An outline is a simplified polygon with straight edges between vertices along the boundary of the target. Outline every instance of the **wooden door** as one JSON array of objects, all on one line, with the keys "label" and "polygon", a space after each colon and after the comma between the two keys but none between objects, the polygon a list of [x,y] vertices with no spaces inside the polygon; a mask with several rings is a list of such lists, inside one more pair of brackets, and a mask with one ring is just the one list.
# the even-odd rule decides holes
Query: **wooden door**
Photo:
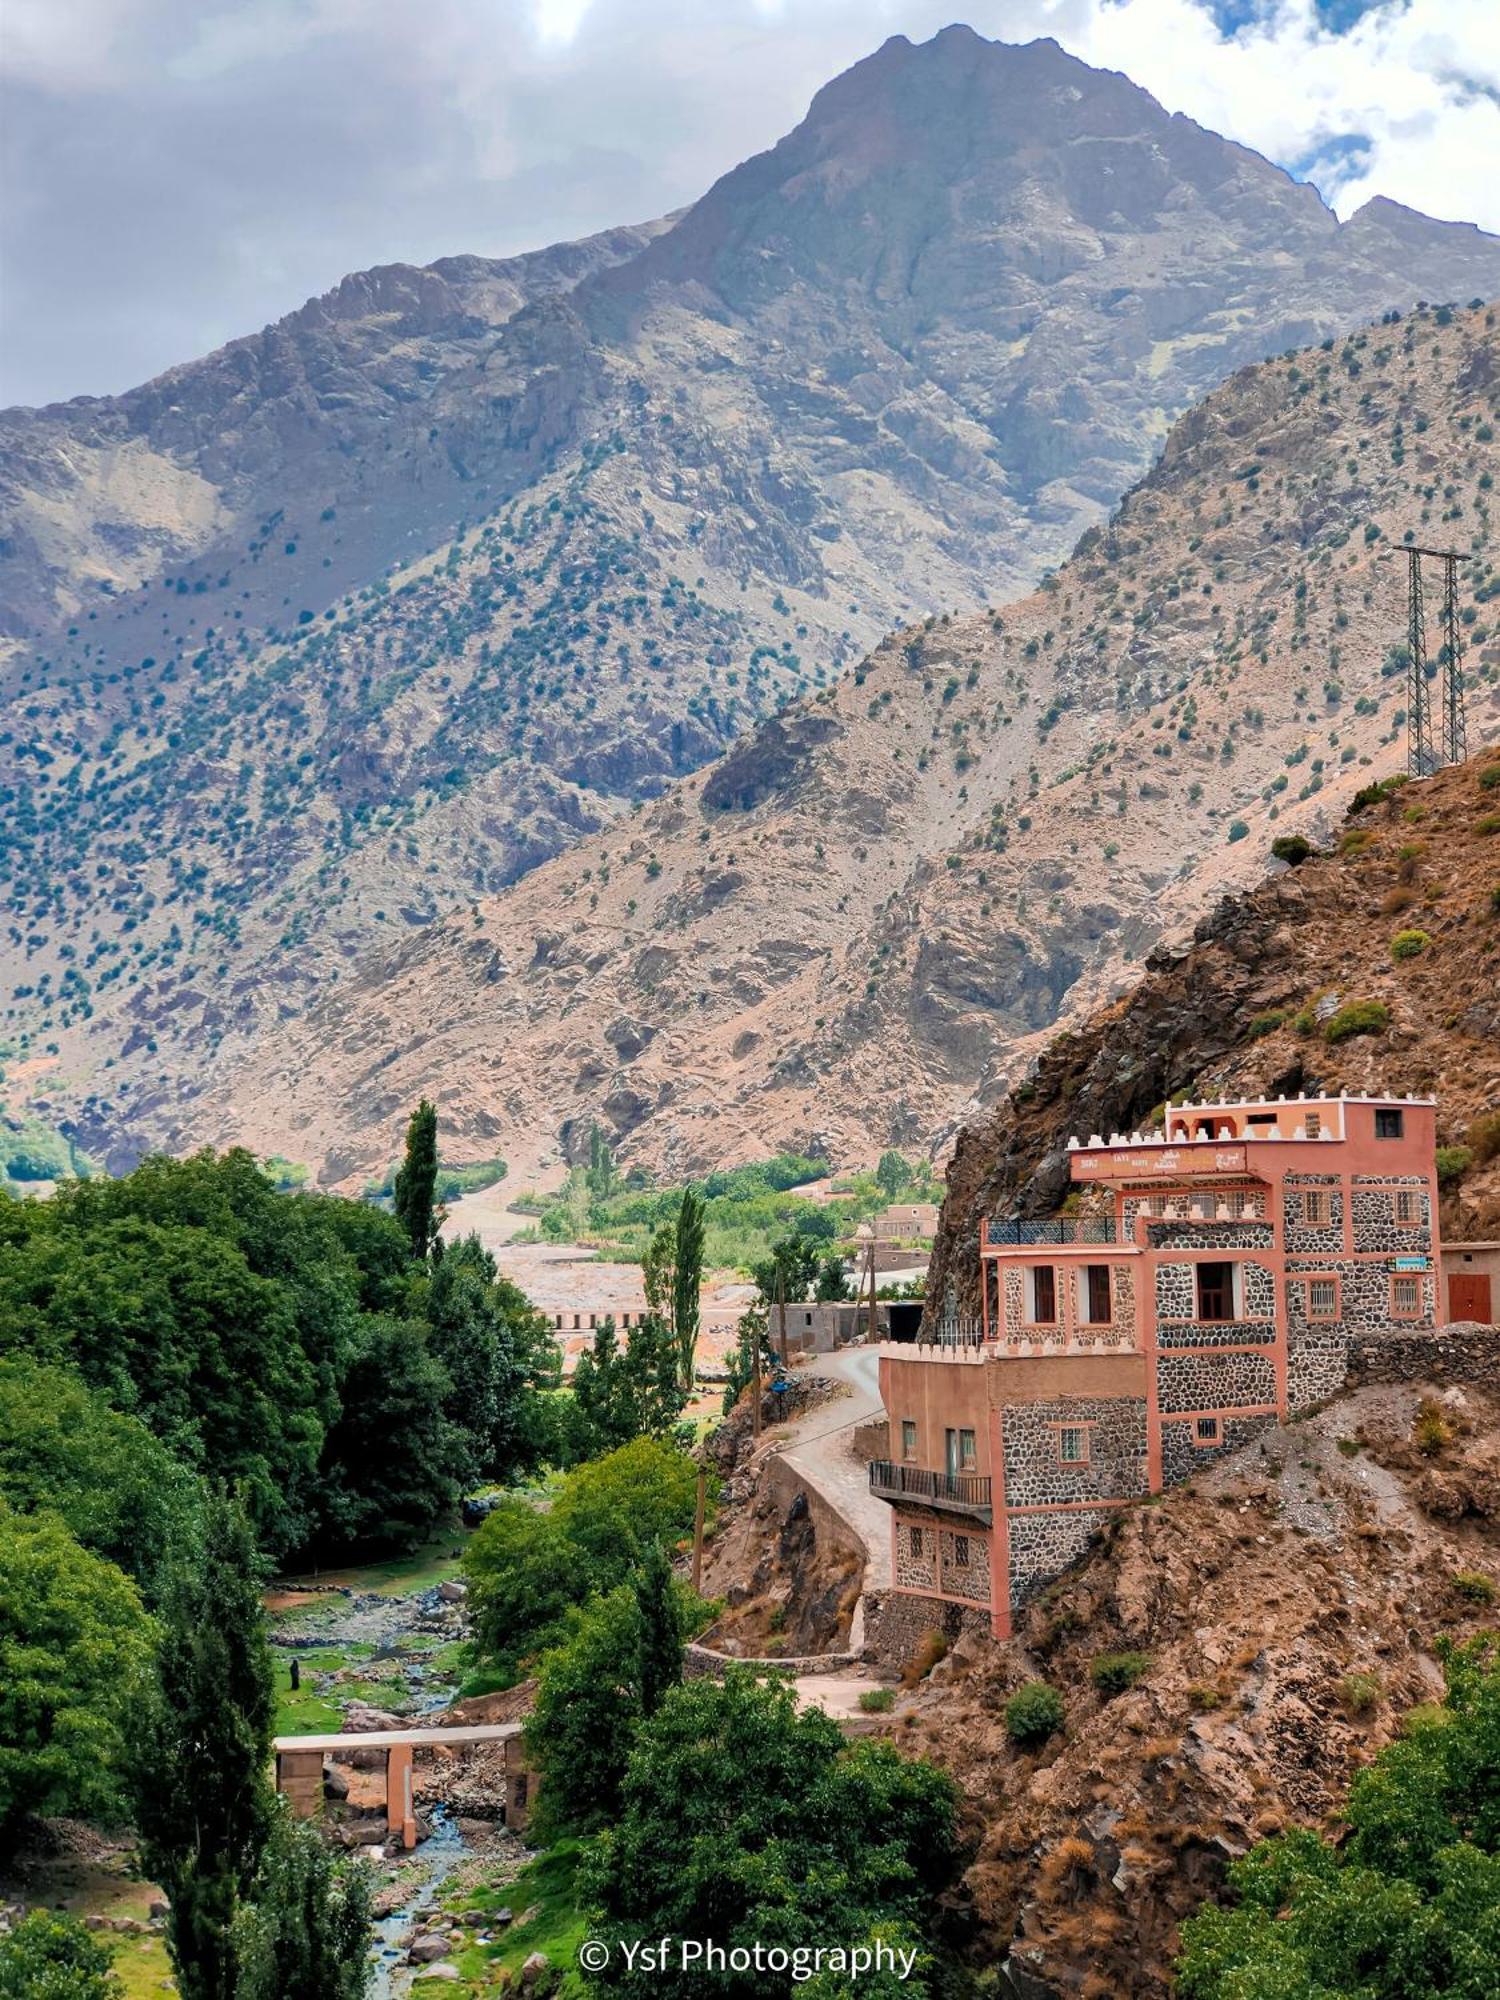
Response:
[{"label": "wooden door", "polygon": [[1490,1274],[1481,1272],[1453,1272],[1449,1279],[1449,1316],[1451,1321],[1474,1321],[1484,1325],[1493,1324],[1493,1312]]}]

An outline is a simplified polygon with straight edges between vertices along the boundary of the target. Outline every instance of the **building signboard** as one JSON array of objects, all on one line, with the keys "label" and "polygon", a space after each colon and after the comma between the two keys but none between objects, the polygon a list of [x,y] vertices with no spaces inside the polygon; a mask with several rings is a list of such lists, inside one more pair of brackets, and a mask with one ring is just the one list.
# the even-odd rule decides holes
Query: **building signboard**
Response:
[{"label": "building signboard", "polygon": [[1400,1272],[1427,1272],[1430,1268],[1430,1260],[1426,1255],[1396,1255],[1391,1261],[1391,1269]]},{"label": "building signboard", "polygon": [[1073,1152],[1072,1171],[1074,1180],[1156,1176],[1189,1177],[1204,1174],[1245,1174],[1247,1165],[1244,1145],[1220,1146],[1207,1143],[1200,1146],[1141,1147],[1111,1152]]}]

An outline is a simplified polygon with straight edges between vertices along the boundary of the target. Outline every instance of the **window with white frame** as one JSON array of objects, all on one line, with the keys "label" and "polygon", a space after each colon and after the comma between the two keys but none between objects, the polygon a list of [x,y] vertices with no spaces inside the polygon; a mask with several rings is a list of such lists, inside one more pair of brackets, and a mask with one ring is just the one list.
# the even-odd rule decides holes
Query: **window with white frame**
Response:
[{"label": "window with white frame", "polygon": [[1392,1306],[1395,1313],[1415,1316],[1421,1311],[1421,1280],[1413,1275],[1398,1275],[1392,1279]]},{"label": "window with white frame", "polygon": [[1307,1283],[1307,1315],[1309,1319],[1332,1320],[1338,1316],[1338,1289],[1336,1280],[1331,1277],[1310,1278]]},{"label": "window with white frame", "polygon": [[1055,1267],[1048,1265],[1039,1265],[1032,1268],[1030,1275],[1030,1317],[1033,1324],[1052,1325],[1057,1322],[1057,1289]]}]

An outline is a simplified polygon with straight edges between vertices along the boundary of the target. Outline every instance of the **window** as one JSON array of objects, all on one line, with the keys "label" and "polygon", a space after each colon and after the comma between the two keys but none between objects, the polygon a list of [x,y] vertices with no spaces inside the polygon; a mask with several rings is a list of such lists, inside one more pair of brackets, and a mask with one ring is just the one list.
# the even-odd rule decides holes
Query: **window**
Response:
[{"label": "window", "polygon": [[1304,1128],[1307,1138],[1317,1138],[1321,1136],[1322,1128],[1322,1123],[1320,1114],[1314,1111],[1310,1111],[1305,1115]]},{"label": "window", "polygon": [[1421,1312],[1421,1285],[1418,1277],[1401,1275],[1392,1279],[1392,1306],[1394,1313],[1413,1317]]},{"label": "window", "polygon": [[1032,1273],[1033,1301],[1032,1322],[1040,1324],[1052,1324],[1056,1322],[1056,1287],[1054,1266],[1036,1266]]},{"label": "window", "polygon": [[1215,1417],[1199,1417],[1196,1421],[1196,1442],[1204,1444],[1219,1442],[1219,1419]]},{"label": "window", "polygon": [[915,1461],[918,1455],[918,1426],[914,1420],[905,1419],[901,1420],[901,1461],[909,1463]]},{"label": "window", "polygon": [[1331,1213],[1331,1198],[1327,1192],[1313,1191],[1305,1195],[1305,1219],[1308,1227],[1323,1227],[1329,1224]]},{"label": "window", "polygon": [[1309,1319],[1328,1320],[1336,1318],[1338,1305],[1336,1281],[1331,1277],[1309,1279],[1307,1289],[1307,1311]]},{"label": "window", "polygon": [[1062,1426],[1059,1432],[1058,1456],[1063,1464],[1083,1465],[1088,1462],[1088,1432],[1083,1426]]},{"label": "window", "polygon": [[970,1562],[969,1537],[964,1534],[956,1534],[953,1538],[953,1559],[956,1568],[968,1568]]},{"label": "window", "polygon": [[911,1527],[908,1532],[909,1536],[909,1552],[912,1557],[919,1560],[923,1557],[924,1552],[923,1539],[923,1530],[919,1527]]},{"label": "window", "polygon": [[1108,1324],[1111,1319],[1111,1294],[1109,1265],[1091,1264],[1086,1269],[1087,1321],[1094,1324]]},{"label": "window", "polygon": [[1225,1322],[1233,1319],[1233,1267],[1230,1263],[1206,1262],[1197,1264],[1197,1316],[1199,1320],[1209,1322]]},{"label": "window", "polygon": [[1399,1139],[1403,1138],[1404,1118],[1402,1110],[1391,1108],[1378,1108],[1375,1113],[1375,1138],[1380,1139]]},{"label": "window", "polygon": [[1397,1224],[1413,1225],[1422,1221],[1418,1194],[1412,1189],[1396,1190],[1393,1198],[1394,1212],[1394,1219]]},{"label": "window", "polygon": [[976,1441],[975,1430],[962,1428],[959,1432],[959,1458],[960,1470],[973,1471],[977,1464]]},{"label": "window", "polygon": [[1165,1216],[1167,1199],[1165,1195],[1156,1195],[1148,1198],[1147,1209],[1150,1216],[1159,1218]]}]

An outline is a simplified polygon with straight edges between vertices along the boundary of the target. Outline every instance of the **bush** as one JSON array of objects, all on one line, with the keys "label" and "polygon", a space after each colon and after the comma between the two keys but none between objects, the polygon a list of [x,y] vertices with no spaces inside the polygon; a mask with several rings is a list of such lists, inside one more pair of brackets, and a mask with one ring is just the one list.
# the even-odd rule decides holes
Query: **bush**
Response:
[{"label": "bush", "polygon": [[924,1634],[902,1671],[902,1685],[909,1689],[915,1687],[948,1652],[948,1642],[943,1633],[935,1628]]},{"label": "bush", "polygon": [[1464,1600],[1477,1604],[1487,1606],[1494,1602],[1497,1594],[1496,1586],[1492,1578],[1484,1573],[1472,1571],[1456,1571],[1452,1577],[1453,1587]]},{"label": "bush", "polygon": [[1123,1651],[1098,1655],[1092,1662],[1090,1672],[1094,1688],[1107,1697],[1122,1693],[1137,1683],[1151,1667],[1151,1655],[1138,1651]]},{"label": "bush", "polygon": [[1024,1685],[1005,1705],[1004,1720],[1007,1732],[1013,1742],[1023,1748],[1039,1747],[1063,1726],[1065,1714],[1064,1702],[1058,1691],[1045,1682],[1033,1681]]},{"label": "bush", "polygon": [[1356,1036],[1382,1033],[1389,1026],[1389,1013],[1384,1004],[1376,1000],[1365,1000],[1350,1003],[1337,1011],[1327,1022],[1323,1030],[1325,1041],[1335,1044]]},{"label": "bush", "polygon": [[1272,841],[1271,852],[1273,857],[1293,867],[1299,866],[1313,851],[1311,843],[1300,834],[1281,835]]},{"label": "bush", "polygon": [[1483,815],[1475,824],[1475,830],[1479,835],[1489,836],[1500,832],[1500,813]]},{"label": "bush", "polygon": [[1472,1149],[1465,1145],[1438,1147],[1435,1157],[1438,1181],[1444,1186],[1455,1185],[1473,1164],[1474,1156]]},{"label": "bush", "polygon": [[896,1697],[896,1691],[888,1686],[863,1691],[858,1698],[858,1706],[863,1713],[888,1713],[893,1709]]},{"label": "bush", "polygon": [[1500,788],[1500,761],[1490,764],[1479,773],[1479,785],[1482,790],[1492,790]]},{"label": "bush", "polygon": [[1271,1033],[1284,1024],[1287,1018],[1285,1010],[1271,1010],[1255,1015],[1249,1022],[1247,1032],[1252,1039],[1261,1038]]},{"label": "bush", "polygon": [[1426,1456],[1435,1456],[1450,1442],[1452,1435],[1451,1425],[1440,1405],[1429,1398],[1422,1401],[1413,1427],[1413,1440],[1418,1450]]},{"label": "bush", "polygon": [[1248,836],[1250,829],[1245,821],[1236,818],[1231,824],[1227,833],[1227,840],[1230,845],[1243,840]]},{"label": "bush", "polygon": [[1367,1715],[1377,1704],[1383,1691],[1379,1676],[1367,1671],[1352,1671],[1344,1676],[1340,1684],[1340,1697],[1347,1710],[1354,1715]]},{"label": "bush", "polygon": [[1484,1165],[1500,1154],[1500,1110],[1484,1114],[1472,1123],[1466,1135],[1466,1139],[1476,1161]]},{"label": "bush", "polygon": [[1399,962],[1421,955],[1432,942],[1430,935],[1418,929],[1405,929],[1395,934],[1391,942],[1390,949],[1392,958]]},{"label": "bush", "polygon": [[35,1909],[8,1934],[0,1937],[0,2000],[121,2000],[125,1989],[112,1968],[111,1952],[76,1919],[59,1912]]}]

